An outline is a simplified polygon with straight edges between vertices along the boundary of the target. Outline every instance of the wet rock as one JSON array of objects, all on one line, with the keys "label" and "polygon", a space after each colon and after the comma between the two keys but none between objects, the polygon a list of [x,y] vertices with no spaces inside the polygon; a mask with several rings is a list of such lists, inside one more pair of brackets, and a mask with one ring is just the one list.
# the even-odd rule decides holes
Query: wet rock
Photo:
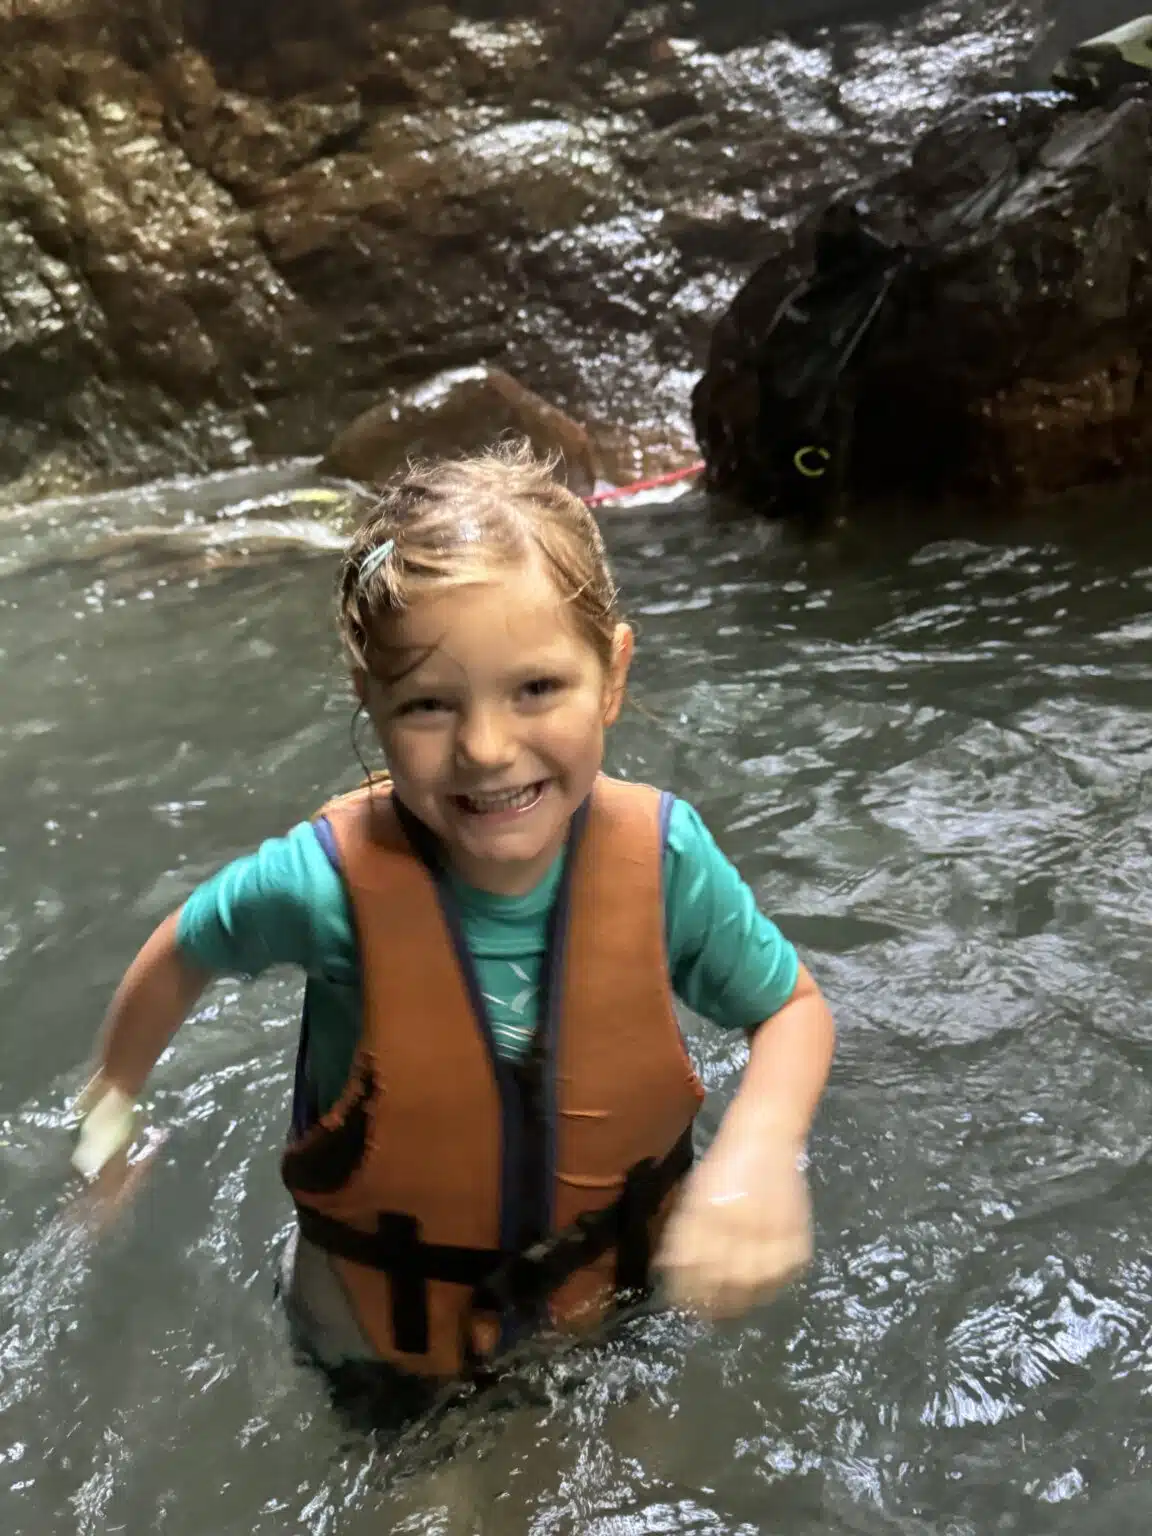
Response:
[{"label": "wet rock", "polygon": [[371,484],[383,482],[410,459],[480,452],[507,436],[526,437],[539,455],[560,455],[562,478],[578,494],[590,494],[597,479],[592,447],[585,429],[498,368],[475,367],[444,372],[369,409],[338,434],[326,454],[322,468],[327,474]]},{"label": "wet rock", "polygon": [[634,7],[628,0],[540,0],[539,15],[554,28],[557,41],[580,57],[591,57],[608,42]]},{"label": "wet rock", "polygon": [[[961,107],[921,139],[908,164],[862,191],[866,227],[894,253],[907,252],[874,324],[844,366],[812,362],[831,333],[833,304],[791,288],[804,269],[787,256],[770,258],[749,280],[715,330],[709,366],[694,395],[694,419],[713,485],[784,516],[837,488],[855,500],[1041,494],[1146,470],[1152,439],[1152,403],[1142,383],[1152,356],[1152,221],[1147,193],[1152,171],[1152,96],[1133,95],[1088,112],[1050,95],[986,98]],[[806,484],[794,471],[792,454],[800,449],[797,403],[818,397],[808,366],[839,376],[822,420],[804,425],[842,475],[821,476],[825,464],[808,456]],[[843,227],[850,200],[835,201],[795,250],[802,257]],[[787,352],[797,335],[808,336],[802,352]],[[859,260],[849,283],[866,283]]]},{"label": "wet rock", "polygon": [[364,116],[358,92],[349,85],[337,85],[273,106],[264,100],[233,90],[221,91],[204,57],[187,48],[175,51],[156,72],[156,84],[164,102],[168,127],[189,159],[242,201],[251,199],[296,168],[356,141]]},{"label": "wet rock", "polygon": [[754,260],[785,246],[811,199],[879,169],[951,104],[1010,76],[1032,42],[1033,0],[967,0],[868,25],[856,0],[822,0],[821,21],[853,16],[851,68],[842,64],[843,33],[773,31],[777,19],[793,26],[797,5],[769,10],[729,48],[707,30],[708,7],[675,0],[640,7],[603,0],[485,0],[388,6],[370,0],[29,0],[0,10],[0,483],[0,495],[231,464],[250,455],[316,454],[357,411],[440,370],[495,364],[587,425],[623,469],[662,468],[663,443],[677,462],[690,432],[686,404],[714,322]]},{"label": "wet rock", "polygon": [[932,0],[695,0],[693,30],[718,46],[731,48],[752,42],[775,29],[810,31],[831,26],[893,21],[925,9]]}]

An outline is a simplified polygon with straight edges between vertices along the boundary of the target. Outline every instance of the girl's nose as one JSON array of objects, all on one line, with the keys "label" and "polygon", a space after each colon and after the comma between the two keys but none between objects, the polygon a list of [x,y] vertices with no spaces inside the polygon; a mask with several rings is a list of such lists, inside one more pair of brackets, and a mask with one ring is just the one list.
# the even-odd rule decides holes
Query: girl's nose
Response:
[{"label": "girl's nose", "polygon": [[487,767],[501,767],[512,761],[515,753],[515,739],[502,710],[486,708],[469,710],[460,720],[456,740],[457,755],[475,765]]}]

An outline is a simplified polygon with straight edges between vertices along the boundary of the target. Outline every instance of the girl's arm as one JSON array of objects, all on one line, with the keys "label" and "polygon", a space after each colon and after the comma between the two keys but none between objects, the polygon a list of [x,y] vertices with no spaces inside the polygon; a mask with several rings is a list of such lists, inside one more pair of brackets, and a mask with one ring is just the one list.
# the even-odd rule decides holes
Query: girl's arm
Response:
[{"label": "girl's arm", "polygon": [[232,861],[191,893],[183,907],[160,925],[131,964],[107,1011],[98,1048],[98,1072],[76,1105],[85,1117],[74,1165],[92,1173],[132,1140],[135,1101],[155,1064],[211,979],[219,975],[256,976],[276,964],[295,964],[310,974],[355,974],[355,941],[342,885],[310,823],[300,823],[284,837],[265,840],[256,851]]},{"label": "girl's arm", "polygon": [[807,1267],[812,1255],[811,1206],[805,1174],[804,1148],[811,1121],[827,1080],[834,1048],[834,1025],[830,1011],[810,973],[801,965],[791,999],[752,1034],[749,1064],[710,1149],[690,1177],[666,1231],[660,1259],[672,1301],[713,1317],[735,1316],[773,1296]]},{"label": "girl's arm", "polygon": [[76,1101],[82,1120],[72,1166],[87,1176],[102,1174],[107,1193],[117,1202],[129,1176],[126,1154],[135,1134],[135,1102],[151,1070],[211,978],[211,973],[191,965],[182,955],[176,943],[179,912],[164,920],[136,957],[117,990],[106,1015],[98,1050],[97,1072]]},{"label": "girl's arm", "polygon": [[177,946],[176,935],[180,913],[169,915],[150,937],[129,967],[106,1013],[98,1049],[100,1082],[106,1087],[113,1087],[130,1099],[136,1099],[155,1064],[211,980],[212,974],[188,963]]},{"label": "girl's arm", "polygon": [[826,1084],[834,1051],[835,1031],[832,1015],[817,985],[805,966],[801,963],[791,999],[751,1034],[750,1057],[735,1097],[722,1122],[715,1145],[724,1137],[727,1141],[776,1137],[787,1141],[802,1155],[812,1120]]}]

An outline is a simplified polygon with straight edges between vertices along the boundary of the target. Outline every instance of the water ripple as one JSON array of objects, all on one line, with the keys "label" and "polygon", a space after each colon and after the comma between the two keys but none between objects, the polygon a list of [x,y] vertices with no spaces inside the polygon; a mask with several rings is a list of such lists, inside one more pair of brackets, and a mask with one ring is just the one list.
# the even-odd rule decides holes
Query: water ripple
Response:
[{"label": "water ripple", "polygon": [[[0,1096],[0,1529],[202,1532],[206,1467],[211,1469],[211,1527],[223,1533],[665,1532],[1010,1536],[1146,1531],[1152,1510],[1145,1431],[1152,1376],[1149,1244],[1152,745],[1144,640],[1152,627],[1152,550],[1137,518],[1096,526],[1090,552],[1054,527],[801,551],[760,525],[709,525],[691,503],[605,521],[639,639],[634,701],[612,744],[614,766],[690,797],[820,977],[841,1019],[841,1051],[813,1147],[819,1257],[808,1281],[767,1312],[722,1330],[659,1314],[562,1356],[527,1360],[497,1398],[464,1400],[390,1438],[333,1405],[321,1379],[294,1356],[271,1286],[290,1213],[275,1174],[291,1086],[298,985],[285,975],[213,990],[156,1071],[146,1110],[170,1134],[130,1219],[96,1245],[67,1227],[64,1102],[80,1083],[97,1018],[127,956],[157,918],[230,854],[292,823],[351,777],[348,699],[329,620],[330,556],[314,550],[162,576],[151,555],[59,561],[60,509],[0,526],[0,561],[21,562],[20,581],[0,581],[0,775],[6,804],[0,930],[6,1064]],[[276,501],[275,487],[212,485],[147,496],[135,520],[156,527],[170,514],[233,527]],[[689,1017],[684,1025],[711,1095],[702,1126],[712,1131],[746,1057],[746,1044]],[[131,507],[98,506],[99,538],[133,532]]]}]

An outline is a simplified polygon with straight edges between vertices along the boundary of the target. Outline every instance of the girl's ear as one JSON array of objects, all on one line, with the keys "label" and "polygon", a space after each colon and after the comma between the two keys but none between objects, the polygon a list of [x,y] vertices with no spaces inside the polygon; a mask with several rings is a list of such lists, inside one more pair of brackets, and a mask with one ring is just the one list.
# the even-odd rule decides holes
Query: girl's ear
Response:
[{"label": "girl's ear", "polygon": [[616,626],[613,638],[612,656],[605,688],[604,725],[609,726],[614,724],[619,716],[626,693],[627,679],[634,649],[634,636],[631,627],[623,622]]},{"label": "girl's ear", "polygon": [[351,677],[355,693],[359,703],[362,707],[366,706],[368,682],[367,675],[361,667],[351,668]]}]

